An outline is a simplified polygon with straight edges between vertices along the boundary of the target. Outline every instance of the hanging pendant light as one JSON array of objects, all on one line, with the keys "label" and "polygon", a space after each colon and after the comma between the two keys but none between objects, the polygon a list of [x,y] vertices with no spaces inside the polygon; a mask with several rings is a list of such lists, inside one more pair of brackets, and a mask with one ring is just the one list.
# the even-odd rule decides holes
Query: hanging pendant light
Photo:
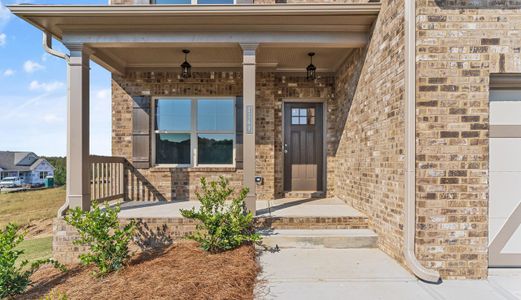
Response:
[{"label": "hanging pendant light", "polygon": [[310,65],[308,65],[306,69],[307,71],[307,79],[310,80],[315,80],[316,78],[316,72],[317,68],[316,67],[313,63],[313,58],[315,55],[314,51],[307,54],[310,58]]},{"label": "hanging pendant light", "polygon": [[187,78],[191,77],[191,70],[192,66],[190,64],[187,60],[187,56],[190,52],[190,50],[185,49],[181,51],[185,54],[185,60],[181,65],[182,72],[181,75],[183,78]]}]

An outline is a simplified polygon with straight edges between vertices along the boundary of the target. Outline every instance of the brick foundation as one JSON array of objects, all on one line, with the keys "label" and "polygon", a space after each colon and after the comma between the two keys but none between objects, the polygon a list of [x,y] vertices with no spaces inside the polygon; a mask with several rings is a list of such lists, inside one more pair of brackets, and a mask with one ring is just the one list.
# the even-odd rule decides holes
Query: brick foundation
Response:
[{"label": "brick foundation", "polygon": [[[193,220],[184,218],[139,218],[137,219],[119,219],[122,225],[128,224],[131,220],[135,220],[137,229],[134,240],[131,244],[130,251],[137,253],[144,251],[163,248],[169,246],[177,240],[182,239],[196,230],[197,222]],[[363,229],[368,228],[368,221],[367,217],[362,216],[352,217],[259,217],[255,219],[255,227],[261,229]],[[59,261],[66,264],[73,264],[79,262],[78,256],[88,250],[88,247],[72,245],[79,236],[76,230],[62,219],[55,219],[53,223],[53,257]]]},{"label": "brick foundation", "polygon": [[[175,241],[183,238],[187,235],[193,232],[196,228],[196,222],[192,220],[183,218],[148,218],[144,219],[134,219],[137,226],[135,238],[130,247],[130,251],[139,253],[140,251],[154,249],[169,246]],[[88,247],[74,245],[73,242],[79,238],[77,231],[62,219],[55,219],[53,223],[53,258],[65,264],[70,264],[79,263],[78,256],[88,250]],[[122,225],[128,224],[131,219],[120,219]]]}]

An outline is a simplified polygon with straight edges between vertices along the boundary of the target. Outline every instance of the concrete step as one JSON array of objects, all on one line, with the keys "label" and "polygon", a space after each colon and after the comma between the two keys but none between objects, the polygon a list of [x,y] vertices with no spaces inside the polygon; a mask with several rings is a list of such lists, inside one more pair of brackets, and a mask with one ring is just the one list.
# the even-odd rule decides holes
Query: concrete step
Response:
[{"label": "concrete step", "polygon": [[263,240],[263,244],[269,247],[290,248],[332,248],[339,249],[362,248],[376,248],[378,237],[375,232],[369,229],[312,229],[308,230],[288,229],[277,229],[271,230],[258,231],[262,234]]},{"label": "concrete step", "polygon": [[322,191],[291,191],[287,192],[284,192],[284,198],[291,199],[291,198],[296,199],[306,199],[323,198],[326,194]]}]

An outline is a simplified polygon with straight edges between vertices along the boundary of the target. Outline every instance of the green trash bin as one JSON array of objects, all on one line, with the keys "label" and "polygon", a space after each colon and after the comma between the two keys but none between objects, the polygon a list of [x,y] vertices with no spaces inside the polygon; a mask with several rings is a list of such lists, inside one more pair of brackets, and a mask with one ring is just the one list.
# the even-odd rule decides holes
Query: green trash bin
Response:
[{"label": "green trash bin", "polygon": [[44,184],[46,188],[49,188],[54,187],[54,178],[49,176],[45,178]]}]

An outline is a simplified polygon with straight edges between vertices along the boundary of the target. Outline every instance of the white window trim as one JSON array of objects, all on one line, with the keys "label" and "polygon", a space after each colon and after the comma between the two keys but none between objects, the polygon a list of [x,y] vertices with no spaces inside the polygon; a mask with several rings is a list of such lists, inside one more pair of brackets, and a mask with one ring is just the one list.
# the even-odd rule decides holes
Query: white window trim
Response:
[{"label": "white window trim", "polygon": [[[235,96],[225,97],[213,97],[209,96],[199,97],[152,97],[152,103],[151,116],[152,122],[151,126],[152,164],[153,166],[161,168],[236,168],[236,126],[235,122],[236,118],[236,106],[237,100]],[[197,131],[197,106],[198,100],[202,100],[204,99],[227,100],[233,100],[234,105],[233,116],[233,131],[210,131],[206,130],[202,131]],[[161,99],[165,99],[174,101],[179,100],[191,100],[191,130],[169,130],[167,131],[155,129],[156,121],[156,102]],[[156,134],[160,134],[162,133],[168,133],[172,134],[179,133],[186,133],[190,134],[190,138],[191,164],[156,164]],[[198,164],[198,158],[197,145],[198,141],[197,136],[199,134],[233,134],[232,164]]]},{"label": "white window trim", "polygon": [[199,4],[198,1],[199,0],[191,0],[191,3],[189,4],[157,4],[156,1],[157,0],[152,0],[151,3],[152,4],[157,5],[233,5],[237,4],[237,0],[233,0],[233,3],[231,4]]}]

